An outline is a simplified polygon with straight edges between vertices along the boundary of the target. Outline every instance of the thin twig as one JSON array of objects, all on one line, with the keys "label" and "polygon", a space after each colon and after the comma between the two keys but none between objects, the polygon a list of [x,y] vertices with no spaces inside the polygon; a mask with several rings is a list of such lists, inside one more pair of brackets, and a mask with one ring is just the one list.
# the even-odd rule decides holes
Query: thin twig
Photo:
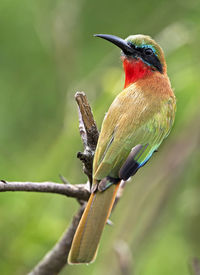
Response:
[{"label": "thin twig", "polygon": [[50,193],[54,193],[64,195],[70,197],[76,198],[80,200],[84,200],[87,201],[89,197],[90,193],[86,186],[86,184],[79,184],[75,185],[69,184],[63,184],[51,182],[9,182],[0,180],[0,192],[15,191],[37,192]]}]

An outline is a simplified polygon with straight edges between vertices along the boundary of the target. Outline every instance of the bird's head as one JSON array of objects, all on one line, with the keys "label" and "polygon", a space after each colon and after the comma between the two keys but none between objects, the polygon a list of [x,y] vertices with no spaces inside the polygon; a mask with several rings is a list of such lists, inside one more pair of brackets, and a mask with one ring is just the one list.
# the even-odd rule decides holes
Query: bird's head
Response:
[{"label": "bird's head", "polygon": [[126,87],[140,79],[144,78],[156,72],[162,74],[166,74],[166,65],[163,51],[161,47],[149,36],[138,34],[140,35],[132,35],[126,38],[127,39],[122,39],[116,36],[103,34],[96,34],[95,36],[105,39],[109,41],[119,47],[122,51],[122,59],[124,67],[125,73],[125,87]]}]

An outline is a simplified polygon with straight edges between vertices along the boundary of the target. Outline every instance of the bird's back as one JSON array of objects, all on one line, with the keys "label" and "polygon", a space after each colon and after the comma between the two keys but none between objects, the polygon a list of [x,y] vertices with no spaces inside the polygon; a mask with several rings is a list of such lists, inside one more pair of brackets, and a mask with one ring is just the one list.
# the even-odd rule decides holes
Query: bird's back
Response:
[{"label": "bird's back", "polygon": [[94,179],[100,180],[107,176],[118,177],[118,173],[121,166],[127,157],[133,147],[139,144],[145,145],[148,144],[147,149],[140,158],[141,163],[152,154],[168,134],[173,124],[175,112],[175,98],[168,79],[159,74],[154,74],[154,76],[138,81],[122,91],[115,99],[111,105],[104,119],[94,159]]}]

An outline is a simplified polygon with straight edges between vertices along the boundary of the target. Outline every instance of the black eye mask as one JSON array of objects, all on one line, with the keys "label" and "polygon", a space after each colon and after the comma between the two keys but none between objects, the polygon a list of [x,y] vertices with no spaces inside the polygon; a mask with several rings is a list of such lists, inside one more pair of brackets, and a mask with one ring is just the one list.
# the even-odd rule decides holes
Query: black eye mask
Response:
[{"label": "black eye mask", "polygon": [[128,42],[128,45],[132,47],[134,50],[134,54],[129,56],[137,57],[141,58],[145,63],[149,65],[154,67],[155,68],[161,73],[163,73],[163,70],[162,65],[159,59],[152,49],[149,47],[136,47],[130,42]]}]

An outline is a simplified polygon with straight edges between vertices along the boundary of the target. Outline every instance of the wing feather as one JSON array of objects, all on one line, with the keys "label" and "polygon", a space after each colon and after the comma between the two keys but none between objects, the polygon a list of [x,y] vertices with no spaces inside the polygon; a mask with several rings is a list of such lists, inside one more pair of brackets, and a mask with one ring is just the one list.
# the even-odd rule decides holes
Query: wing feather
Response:
[{"label": "wing feather", "polygon": [[172,97],[162,100],[152,98],[152,95],[145,95],[139,91],[133,86],[133,89],[125,90],[119,94],[110,107],[108,112],[103,122],[94,161],[94,178],[100,180],[107,176],[118,177],[119,170],[129,154],[132,148],[139,144],[147,146],[146,148],[142,153],[137,160],[141,166],[150,158],[153,153],[159,146],[163,140],[169,133],[174,120],[175,110],[175,99]]}]

